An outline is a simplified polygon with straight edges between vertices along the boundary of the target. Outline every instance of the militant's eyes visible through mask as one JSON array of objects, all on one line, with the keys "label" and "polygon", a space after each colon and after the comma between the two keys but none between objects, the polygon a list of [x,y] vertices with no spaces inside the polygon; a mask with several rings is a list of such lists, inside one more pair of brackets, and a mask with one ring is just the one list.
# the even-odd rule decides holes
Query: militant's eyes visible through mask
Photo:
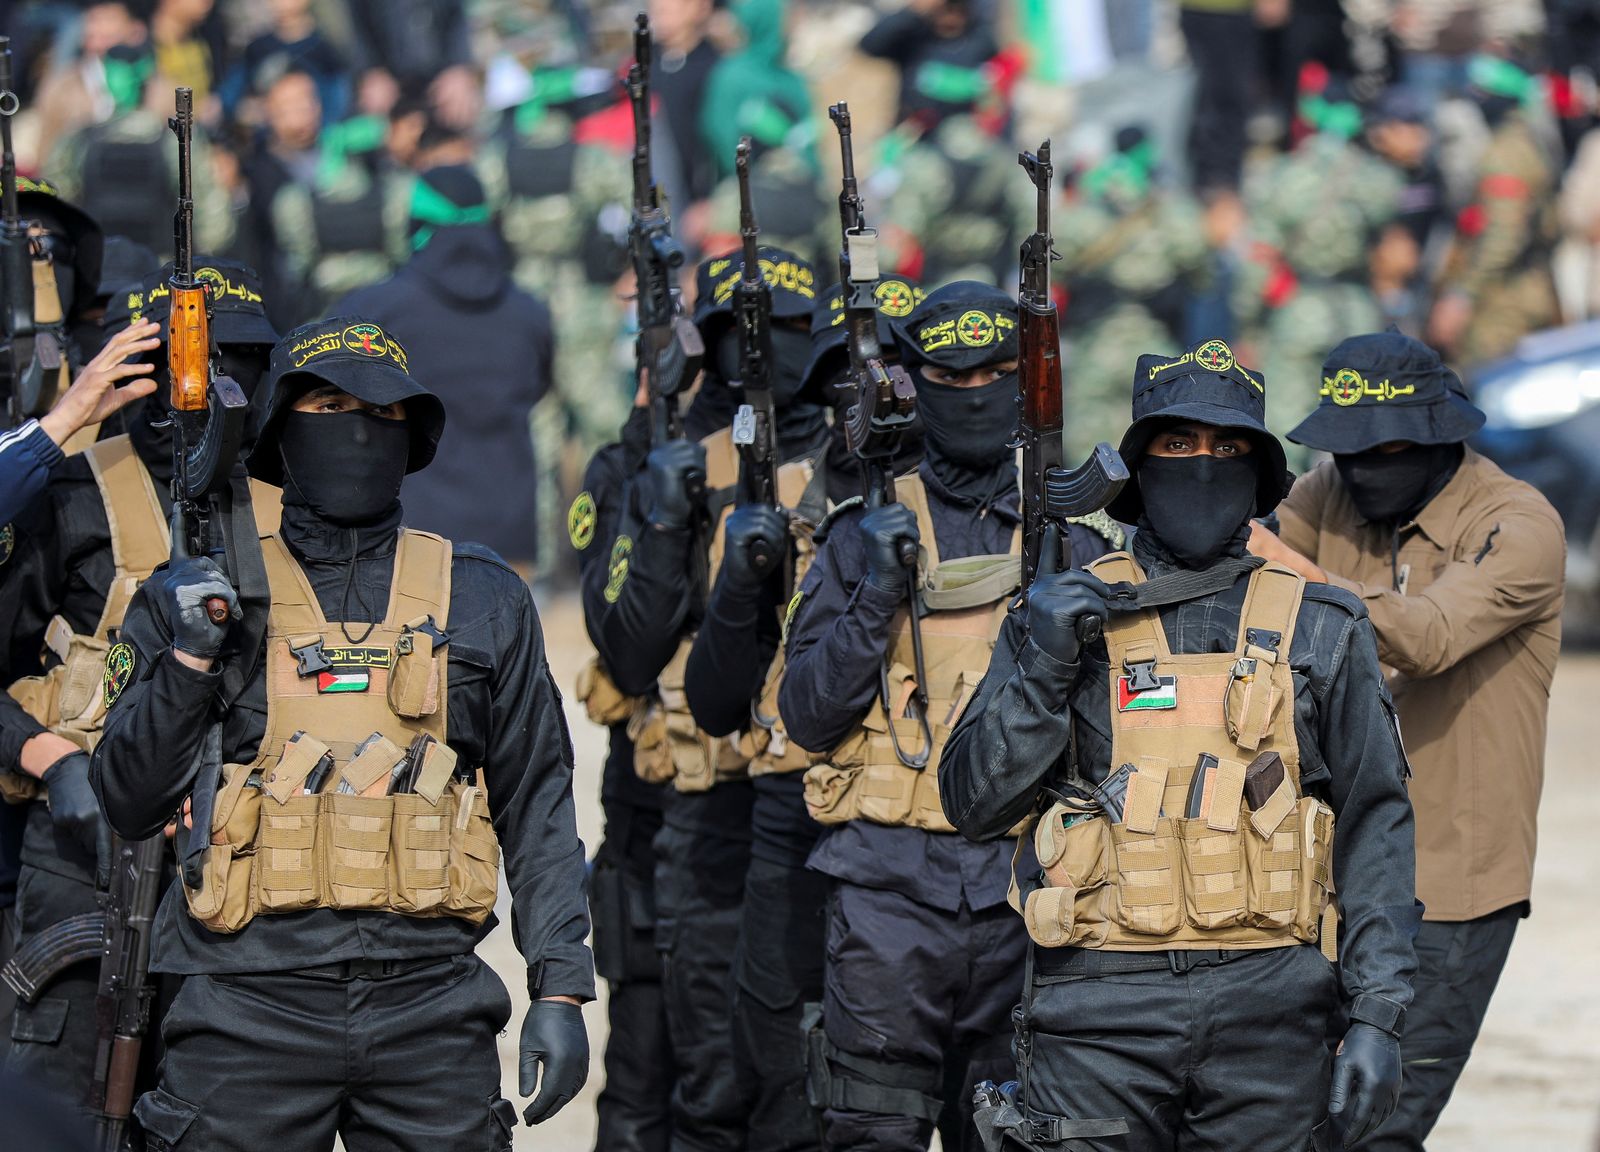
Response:
[{"label": "militant's eyes visible through mask", "polygon": [[998,464],[1013,455],[1012,443],[1016,429],[1018,388],[1016,372],[1007,373],[986,384],[974,387],[958,387],[934,382],[926,378],[918,365],[915,374],[918,414],[925,428],[929,444],[941,455],[955,462],[977,467]]}]

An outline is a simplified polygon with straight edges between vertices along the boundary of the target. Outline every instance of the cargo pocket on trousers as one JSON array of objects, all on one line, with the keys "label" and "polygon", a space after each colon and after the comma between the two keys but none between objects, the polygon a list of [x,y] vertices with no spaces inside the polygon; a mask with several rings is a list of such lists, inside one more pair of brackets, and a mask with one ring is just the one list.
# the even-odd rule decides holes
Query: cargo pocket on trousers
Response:
[{"label": "cargo pocket on trousers", "polygon": [[514,1105],[497,1093],[490,1101],[489,1112],[489,1148],[496,1152],[510,1152],[517,1123],[517,1113]]},{"label": "cargo pocket on trousers", "polygon": [[162,1089],[158,1088],[142,1095],[134,1104],[133,1115],[145,1137],[145,1148],[151,1152],[168,1152],[179,1147],[182,1140],[199,1115],[200,1109]]},{"label": "cargo pocket on trousers", "polygon": [[27,1043],[54,1045],[60,1042],[71,1005],[67,999],[42,997],[31,1004],[18,1000],[15,1005],[11,1027],[10,1038],[15,1043]]}]

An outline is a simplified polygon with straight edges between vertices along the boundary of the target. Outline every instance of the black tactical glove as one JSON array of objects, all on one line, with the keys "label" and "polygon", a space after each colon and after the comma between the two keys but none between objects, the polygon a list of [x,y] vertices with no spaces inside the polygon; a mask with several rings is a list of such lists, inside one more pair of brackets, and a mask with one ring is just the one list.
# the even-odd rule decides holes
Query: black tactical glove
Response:
[{"label": "black tactical glove", "polygon": [[781,567],[788,544],[788,519],[785,514],[767,505],[753,504],[736,508],[729,516],[724,529],[724,552],[719,579],[726,582],[732,591],[748,594],[759,588],[770,575]]},{"label": "black tactical glove", "polygon": [[706,469],[706,454],[702,446],[687,440],[672,440],[652,448],[646,459],[651,502],[647,515],[652,525],[669,530],[680,530],[687,527],[696,508],[703,499]]},{"label": "black tactical glove", "polygon": [[78,842],[89,855],[98,858],[103,849],[101,833],[102,820],[98,801],[89,782],[90,757],[87,753],[73,752],[62,757],[44,771],[41,779],[48,792],[48,808],[53,825],[57,832]]},{"label": "black tactical glove", "polygon": [[885,591],[898,594],[903,592],[912,568],[903,561],[906,555],[914,556],[920,538],[915,512],[903,504],[891,503],[869,511],[862,517],[859,526],[864,545],[868,567],[868,579],[875,586]]},{"label": "black tactical glove", "polygon": [[1336,1137],[1335,1147],[1347,1147],[1357,1143],[1376,1130],[1398,1105],[1402,1081],[1402,1069],[1399,1040],[1372,1024],[1357,1022],[1350,1025],[1334,1058],[1329,1114]]},{"label": "black tactical glove", "polygon": [[[215,658],[219,653],[231,622],[243,618],[236,592],[216,564],[205,558],[185,558],[174,561],[162,574],[151,579],[153,598],[163,605],[173,631],[173,644],[176,649],[200,658]],[[219,624],[211,621],[206,604],[214,598],[221,599],[229,609],[229,619]]]},{"label": "black tactical glove", "polygon": [[1082,646],[1098,637],[1108,616],[1108,587],[1099,578],[1080,570],[1060,571],[1061,551],[1059,534],[1053,526],[1046,529],[1037,574],[1027,594],[1027,617],[1030,638],[1037,647],[1064,664],[1077,664]]},{"label": "black tactical glove", "polygon": [[531,1003],[523,1025],[520,1040],[519,1093],[525,1097],[533,1095],[541,1063],[542,1071],[538,1095],[522,1114],[528,1125],[538,1124],[554,1115],[581,1090],[587,1078],[589,1059],[588,1039],[579,1005],[560,1001],[536,999]]}]

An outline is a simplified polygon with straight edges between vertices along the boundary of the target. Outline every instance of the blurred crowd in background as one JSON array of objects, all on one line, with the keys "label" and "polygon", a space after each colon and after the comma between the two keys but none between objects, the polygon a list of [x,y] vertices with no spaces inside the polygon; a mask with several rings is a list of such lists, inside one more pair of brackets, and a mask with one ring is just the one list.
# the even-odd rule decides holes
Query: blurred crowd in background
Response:
[{"label": "blurred crowd in background", "polygon": [[[1016,149],[1054,138],[1056,282],[1063,319],[1071,448],[1115,438],[1126,419],[1128,375],[1138,355],[1226,337],[1274,381],[1269,422],[1284,430],[1345,381],[1321,380],[1323,355],[1344,336],[1398,325],[1466,367],[1507,354],[1525,333],[1600,314],[1600,0],[357,0],[47,0],[0,5],[18,55],[17,159],[142,252],[171,257],[176,148],[166,125],[176,84],[193,88],[204,139],[197,147],[197,247],[258,268],[269,314],[281,332],[340,303],[401,302],[382,322],[413,346],[413,364],[447,403],[452,430],[432,479],[450,499],[407,508],[414,526],[482,539],[525,568],[562,578],[565,509],[590,452],[615,435],[634,397],[627,244],[633,128],[623,79],[637,10],[648,9],[655,33],[655,170],[691,256],[718,254],[738,242],[733,150],[743,134],[755,141],[754,193],[765,241],[813,257],[823,284],[836,279],[838,150],[826,106],[849,99],[869,220],[882,230],[890,270],[928,286],[967,276],[1014,288],[1019,240],[1033,227],[1034,191],[1016,165]],[[519,289],[539,302],[508,314],[504,299]]]}]

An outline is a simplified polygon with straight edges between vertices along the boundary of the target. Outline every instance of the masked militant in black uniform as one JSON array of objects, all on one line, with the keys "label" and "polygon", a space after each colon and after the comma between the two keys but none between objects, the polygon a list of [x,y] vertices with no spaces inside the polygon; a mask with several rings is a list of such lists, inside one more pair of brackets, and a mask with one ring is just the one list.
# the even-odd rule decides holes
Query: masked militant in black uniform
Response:
[{"label": "masked militant in black uniform", "polygon": [[[789,737],[825,755],[806,775],[804,800],[826,831],[810,856],[810,867],[832,879],[820,1021],[810,1033],[809,1088],[829,1148],[923,1149],[938,1122],[948,1148],[972,1145],[964,1084],[1007,1064],[1008,1016],[1018,997],[1025,936],[1004,906],[1010,843],[974,845],[959,838],[940,812],[936,778],[943,742],[987,662],[1005,605],[1020,584],[1020,491],[1012,439],[1016,424],[1017,303],[1005,293],[972,281],[939,288],[893,324],[902,359],[915,385],[926,455],[918,470],[895,483],[900,503],[842,506],[826,526],[826,537],[790,608],[780,709]],[[1078,564],[1106,551],[1103,537],[1075,524],[1070,546]],[[905,607],[914,594],[924,634],[918,660]],[[905,540],[921,552],[914,579],[901,561]]]},{"label": "masked militant in black uniform", "polygon": [[[591,575],[584,580],[591,635],[619,691],[635,698],[629,723],[635,739],[634,769],[642,779],[673,784],[664,794],[663,826],[655,838],[656,945],[662,954],[664,1007],[676,1070],[671,1107],[674,1148],[726,1149],[744,1148],[747,1108],[731,1052],[733,968],[751,848],[752,787],[748,770],[756,749],[737,730],[750,724],[748,697],[740,717],[712,718],[722,735],[701,726],[686,687],[695,635],[710,614],[758,612],[763,585],[741,569],[751,537],[785,532],[769,516],[735,511],[740,464],[731,428],[716,429],[732,416],[740,377],[739,333],[732,321],[734,293],[743,275],[743,259],[737,255],[706,260],[697,271],[696,321],[706,349],[704,378],[684,425],[691,436],[710,423],[714,431],[697,443],[687,439],[662,442],[649,450],[642,473],[631,478],[598,598]],[[826,409],[799,393],[809,347],[808,322],[817,295],[812,266],[789,252],[763,247],[758,263],[771,297],[771,374],[776,460],[792,465],[816,456],[827,439]],[[821,504],[808,467],[781,469],[780,486],[796,509]],[[720,570],[734,556],[737,574],[727,581]],[[705,497],[693,496],[694,476],[704,477]],[[703,536],[693,526],[697,521],[711,525]],[[709,565],[696,548],[709,546]],[[708,584],[695,575],[710,568]]]},{"label": "masked militant in black uniform", "polygon": [[986,676],[951,737],[939,770],[944,813],[967,838],[993,844],[1026,821],[1013,896],[1033,943],[1017,1022],[1015,1091],[988,1091],[978,1117],[989,1147],[1294,1150],[1344,1147],[1375,1127],[1395,1106],[1401,1079],[1399,1047],[1415,962],[1413,822],[1404,782],[1406,767],[1367,612],[1353,596],[1245,554],[1253,516],[1269,514],[1288,490],[1282,446],[1264,427],[1265,382],[1215,339],[1177,356],[1141,356],[1134,377],[1133,422],[1119,448],[1134,476],[1108,510],[1138,525],[1131,548],[1077,572],[1044,571],[1005,622]]},{"label": "masked militant in black uniform", "polygon": [[[180,558],[157,572],[135,595],[105,675],[106,729],[90,774],[112,827],[129,839],[151,835],[178,812],[180,873],[156,916],[152,968],[186,978],[162,1026],[167,1048],[158,1089],[141,1096],[134,1113],[150,1141],[218,1149],[331,1148],[336,1134],[349,1149],[509,1149],[517,1113],[501,1096],[495,1037],[511,1016],[505,988],[473,951],[490,927],[503,854],[516,942],[527,962],[531,1006],[520,1031],[520,1092],[537,1097],[523,1115],[531,1124],[550,1117],[582,1087],[588,1066],[580,1003],[593,997],[580,845],[571,796],[572,752],[529,590],[489,550],[403,529],[398,493],[403,476],[430,463],[445,419],[442,403],[407,373],[405,350],[376,323],[343,316],[297,328],[274,348],[264,419],[249,464],[253,477],[284,487],[281,527],[258,541],[271,606],[258,644],[235,589],[210,557]],[[216,624],[208,601],[227,609]]]},{"label": "masked militant in black uniform", "polygon": [[[32,804],[25,838],[19,946],[71,917],[97,911],[96,864],[107,848],[97,803],[89,785],[89,755],[100,738],[106,710],[102,689],[106,660],[135,590],[168,556],[173,456],[165,405],[170,264],[112,295],[104,324],[114,334],[100,359],[126,357],[129,371],[141,363],[158,384],[157,393],[124,413],[128,433],[100,439],[66,461],[54,475],[45,495],[15,527],[15,549],[0,570],[0,652],[10,693],[32,715],[38,747],[51,746],[60,753],[40,782],[49,795]],[[66,1099],[84,1103],[97,1046],[96,964],[72,964],[14,1013],[11,1067],[55,1088]],[[216,286],[214,328],[225,367],[249,395],[264,374],[275,335],[264,314],[259,281],[253,270],[230,261],[201,257],[200,278]],[[0,789],[10,794],[32,792],[20,755]]]}]

